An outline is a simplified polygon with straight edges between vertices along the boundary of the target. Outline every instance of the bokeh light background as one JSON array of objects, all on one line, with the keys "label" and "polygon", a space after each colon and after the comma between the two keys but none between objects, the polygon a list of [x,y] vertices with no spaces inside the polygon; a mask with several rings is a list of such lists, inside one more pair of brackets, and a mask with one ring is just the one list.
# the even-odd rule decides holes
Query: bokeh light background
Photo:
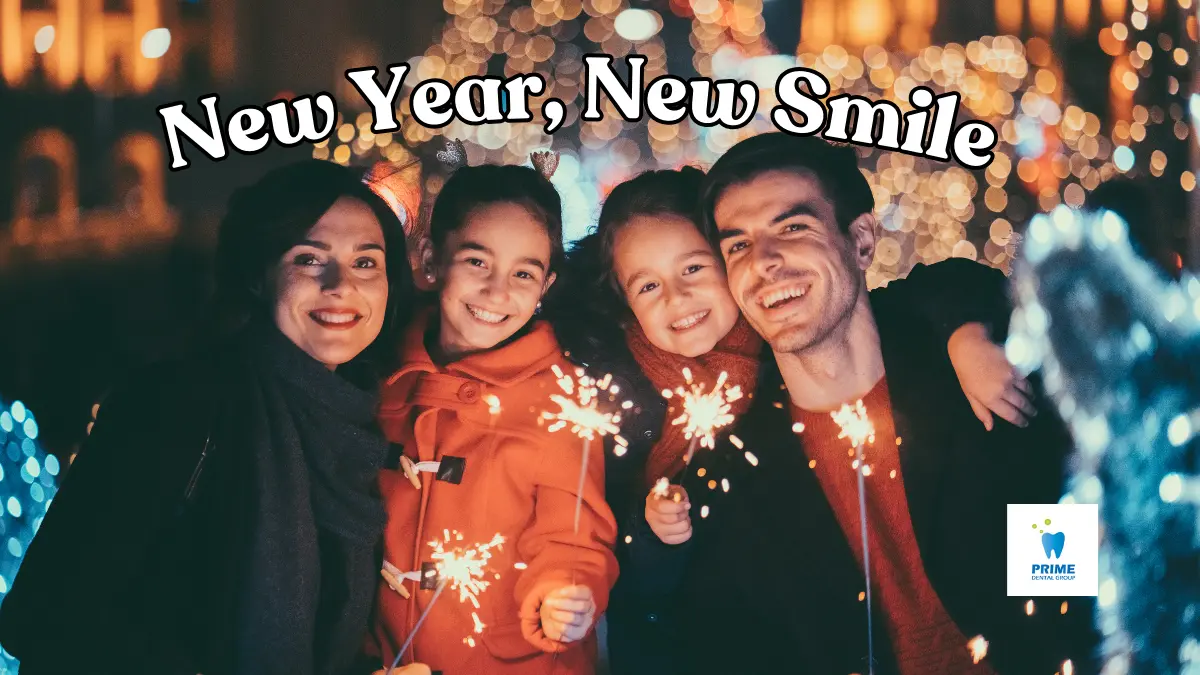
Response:
[{"label": "bokeh light background", "polygon": [[[27,547],[35,534],[57,490],[60,466],[56,457],[45,452],[38,443],[38,426],[33,414],[20,400],[8,405],[0,399],[0,603],[8,592]],[[0,673],[16,672],[17,661],[0,647]]]},{"label": "bokeh light background", "polygon": [[[1066,0],[1062,3],[995,2],[996,26],[1035,33],[1024,40],[1005,35],[942,45],[929,44],[939,4],[931,1],[811,0],[805,3],[800,54],[778,54],[765,37],[764,0],[672,0],[666,14],[630,6],[627,0],[444,0],[448,18],[438,39],[416,59],[403,96],[423,79],[440,78],[453,84],[468,76],[540,72],[548,82],[547,91],[530,105],[535,112],[544,98],[557,97],[568,104],[566,127],[550,137],[536,123],[471,126],[457,122],[439,130],[426,129],[408,117],[407,102],[399,110],[404,126],[399,134],[372,135],[368,113],[342,121],[335,138],[314,148],[314,156],[339,162],[408,161],[412,148],[444,138],[465,141],[471,162],[527,163],[530,151],[552,148],[563,155],[554,181],[563,195],[568,239],[578,239],[594,224],[602,199],[614,185],[641,171],[690,164],[706,167],[742,137],[776,129],[769,120],[778,74],[797,65],[818,70],[831,81],[831,94],[848,93],[892,101],[908,112],[908,94],[916,85],[963,96],[959,120],[978,119],[992,124],[1001,135],[994,162],[984,171],[886,151],[863,149],[863,169],[875,192],[883,235],[868,280],[873,287],[905,274],[915,264],[956,256],[974,258],[1008,271],[1026,221],[1060,204],[1079,208],[1090,191],[1109,177],[1122,174],[1170,181],[1189,192],[1197,179],[1188,165],[1190,66],[1197,31],[1192,0]],[[688,121],[674,125],[624,122],[606,97],[602,122],[581,121],[584,54],[646,55],[646,83],[680,62],[678,52],[690,58],[691,73],[671,68],[672,75],[751,80],[761,88],[757,118],[744,129],[705,128]],[[1048,36],[1058,31],[1084,34],[1098,22],[1104,27],[1089,36],[1111,60],[1109,99],[1104,110],[1088,111],[1072,100],[1061,59]],[[667,25],[686,25],[686,41],[665,39]],[[443,178],[435,173],[425,176],[427,194],[436,194]]]}]

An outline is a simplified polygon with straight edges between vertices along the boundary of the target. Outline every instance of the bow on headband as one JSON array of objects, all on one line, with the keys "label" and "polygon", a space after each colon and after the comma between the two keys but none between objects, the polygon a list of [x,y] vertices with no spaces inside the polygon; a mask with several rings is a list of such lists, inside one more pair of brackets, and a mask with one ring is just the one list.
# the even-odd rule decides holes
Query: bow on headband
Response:
[{"label": "bow on headband", "polygon": [[[452,173],[460,168],[468,165],[466,148],[461,140],[455,139],[447,141],[444,148],[436,153],[436,158],[443,166],[447,172]],[[538,151],[530,154],[530,160],[533,165],[547,180],[551,179],[558,166],[560,157],[558,153],[553,151]]]}]

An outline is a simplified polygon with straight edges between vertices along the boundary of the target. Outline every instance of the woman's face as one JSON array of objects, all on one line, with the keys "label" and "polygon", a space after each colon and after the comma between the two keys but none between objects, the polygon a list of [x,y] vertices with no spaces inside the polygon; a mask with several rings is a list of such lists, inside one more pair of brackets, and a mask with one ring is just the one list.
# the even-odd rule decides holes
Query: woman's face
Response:
[{"label": "woman's face", "polygon": [[459,355],[492,348],[510,337],[529,321],[543,295],[553,282],[555,275],[549,271],[552,246],[546,227],[524,207],[510,203],[496,203],[471,210],[462,227],[447,236],[443,250],[436,252],[441,261],[438,275],[441,315],[439,340],[442,351],[448,355]]},{"label": "woman's face", "polygon": [[358,355],[376,339],[383,325],[388,298],[388,283],[382,227],[371,208],[360,200],[343,196],[326,212],[308,232],[305,239],[287,251],[276,266],[273,276],[274,317],[279,330],[313,358],[331,368],[346,363]]},{"label": "woman's face", "polygon": [[665,351],[694,358],[708,352],[731,330],[738,318],[738,308],[729,291],[723,269],[711,246],[689,219],[673,215],[636,216],[619,228],[614,239],[614,273],[637,320],[653,345]]}]

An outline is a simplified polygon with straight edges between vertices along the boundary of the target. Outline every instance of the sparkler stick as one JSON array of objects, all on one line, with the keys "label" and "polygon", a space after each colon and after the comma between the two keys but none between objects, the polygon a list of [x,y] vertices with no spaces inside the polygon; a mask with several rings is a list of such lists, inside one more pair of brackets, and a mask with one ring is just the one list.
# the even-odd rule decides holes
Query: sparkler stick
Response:
[{"label": "sparkler stick", "polygon": [[430,602],[420,616],[412,631],[398,652],[391,666],[388,671],[389,673],[397,668],[404,654],[408,649],[420,628],[428,616],[430,610],[441,595],[447,584],[447,580],[444,579],[440,581]]},{"label": "sparkler stick", "polygon": [[740,385],[728,386],[727,381],[727,372],[721,372],[711,390],[705,393],[705,384],[695,384],[690,369],[685,367],[682,371],[688,390],[681,385],[674,390],[663,390],[662,395],[668,400],[675,396],[679,397],[683,412],[672,421],[673,425],[685,424],[684,433],[690,442],[684,458],[685,473],[698,447],[713,449],[715,445],[715,434],[719,429],[732,423],[736,417],[731,412],[731,403],[742,397]]},{"label": "sparkler stick", "polygon": [[[395,657],[391,669],[396,669],[434,605],[447,586],[454,590],[458,590],[460,602],[470,601],[477,610],[479,606],[478,595],[490,587],[490,582],[484,579],[486,565],[492,556],[491,548],[501,548],[505,540],[498,532],[491,541],[464,549],[445,550],[445,544],[463,539],[461,533],[445,530],[444,541],[434,540],[428,544],[435,550],[432,556],[439,580],[434,594],[419,617],[414,627]],[[476,632],[480,632],[482,624],[473,612]]]},{"label": "sparkler stick", "polygon": [[627,447],[627,442],[619,434],[620,412],[610,413],[599,409],[599,396],[602,391],[614,395],[618,389],[613,385],[611,375],[606,375],[599,380],[592,378],[581,368],[575,369],[575,378],[566,374],[555,364],[552,369],[560,388],[565,395],[557,393],[551,395],[549,399],[560,407],[557,412],[544,411],[541,418],[555,421],[546,429],[552,433],[570,426],[569,431],[583,440],[583,453],[574,514],[574,532],[578,535],[582,501],[582,494],[586,479],[590,442],[598,435],[602,437],[611,433],[620,448]]},{"label": "sparkler stick", "polygon": [[865,443],[874,441],[874,428],[867,415],[863,403],[859,399],[854,407],[844,404],[840,410],[831,414],[835,422],[842,428],[838,438],[848,438],[856,449],[856,459],[854,466],[857,476],[865,586],[865,596],[867,608],[868,672],[873,675],[875,662],[873,654],[873,627],[870,562],[865,501],[865,487],[864,476],[869,471],[863,458],[863,447]]},{"label": "sparkler stick", "polygon": [[576,494],[577,498],[574,513],[574,533],[578,534],[581,511],[582,493],[584,489],[587,472],[589,450],[590,446],[590,439],[584,437],[583,442],[583,449],[581,466]]}]

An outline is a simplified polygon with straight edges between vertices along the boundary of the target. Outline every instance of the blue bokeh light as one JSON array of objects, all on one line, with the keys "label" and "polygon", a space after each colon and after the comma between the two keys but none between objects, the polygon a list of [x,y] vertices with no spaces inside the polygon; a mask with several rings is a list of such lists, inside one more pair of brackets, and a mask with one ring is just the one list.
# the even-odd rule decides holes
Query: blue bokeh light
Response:
[{"label": "blue bokeh light", "polygon": [[[0,502],[0,535],[6,544],[0,548],[0,603],[9,591],[11,580],[15,578],[24,555],[57,491],[58,475],[62,469],[58,459],[41,448],[37,441],[39,429],[33,413],[19,401],[9,405],[0,399]],[[17,672],[18,661],[10,654],[0,648],[0,674]]]},{"label": "blue bokeh light", "polygon": [[1135,155],[1132,149],[1127,146],[1120,146],[1115,149],[1113,156],[1114,164],[1118,170],[1125,172],[1129,170],[1133,167],[1135,160]]}]

